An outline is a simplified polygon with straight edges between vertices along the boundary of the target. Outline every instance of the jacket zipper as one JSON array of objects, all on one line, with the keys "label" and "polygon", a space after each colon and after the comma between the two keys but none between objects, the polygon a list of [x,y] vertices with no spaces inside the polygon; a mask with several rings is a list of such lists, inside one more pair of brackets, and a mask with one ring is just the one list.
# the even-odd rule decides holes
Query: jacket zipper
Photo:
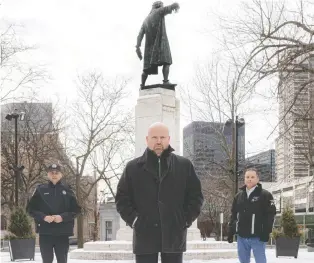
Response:
[{"label": "jacket zipper", "polygon": [[159,205],[160,199],[160,194],[161,178],[161,164],[160,157],[158,157],[158,174],[159,180],[158,195],[158,204],[159,216],[160,220],[161,236],[161,241],[162,239],[162,222],[160,208],[160,203]]},{"label": "jacket zipper", "polygon": [[252,214],[252,219],[251,234],[253,235],[255,231],[255,214]]},{"label": "jacket zipper", "polygon": [[161,179],[161,162],[159,157],[158,159],[158,174],[160,181]]},{"label": "jacket zipper", "polygon": [[237,217],[236,228],[236,233],[238,233],[238,229],[239,217],[239,213],[237,213]]}]

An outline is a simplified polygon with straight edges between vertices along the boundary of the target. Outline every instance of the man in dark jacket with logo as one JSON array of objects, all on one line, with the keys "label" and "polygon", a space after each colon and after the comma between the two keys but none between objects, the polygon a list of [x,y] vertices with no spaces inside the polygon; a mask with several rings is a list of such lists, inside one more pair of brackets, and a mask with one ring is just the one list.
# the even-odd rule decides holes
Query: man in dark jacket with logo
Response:
[{"label": "man in dark jacket with logo", "polygon": [[200,213],[203,201],[200,182],[195,173],[192,163],[187,159],[172,153],[173,150],[169,144],[170,137],[168,129],[163,123],[156,123],[150,126],[146,139],[148,147],[142,156],[133,160],[128,163],[118,184],[116,196],[116,207],[122,218],[129,226],[133,228],[133,251],[136,256],[136,263],[157,263],[158,259],[158,253],[161,252],[161,259],[162,263],[182,263],[182,253],[186,250],[186,243],[187,229],[198,216]]},{"label": "man in dark jacket with logo", "polygon": [[55,252],[58,263],[66,263],[69,246],[69,236],[73,236],[74,218],[80,212],[80,208],[77,203],[75,196],[71,189],[67,186],[61,183],[62,174],[60,165],[56,164],[53,164],[48,167],[47,173],[48,172],[49,183],[40,185],[36,189],[28,204],[27,210],[31,216],[35,219],[36,227],[39,234],[39,242],[43,263],[53,263],[53,249]]},{"label": "man in dark jacket with logo", "polygon": [[233,243],[233,235],[237,233],[237,238],[238,256],[241,263],[249,263],[250,261],[251,250],[253,250],[256,263],[266,263],[265,246],[269,239],[269,236],[272,231],[274,219],[276,212],[273,196],[259,184],[259,179],[258,170],[251,168],[245,172],[245,186],[241,188],[241,190],[235,197],[232,205],[231,218],[229,225],[228,242]]}]

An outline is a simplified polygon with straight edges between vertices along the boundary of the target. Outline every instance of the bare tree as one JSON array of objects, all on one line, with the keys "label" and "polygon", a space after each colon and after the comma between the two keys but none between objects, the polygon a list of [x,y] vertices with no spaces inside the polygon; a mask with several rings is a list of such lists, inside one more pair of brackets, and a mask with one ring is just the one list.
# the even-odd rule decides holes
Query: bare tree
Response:
[{"label": "bare tree", "polygon": [[240,69],[235,84],[245,81],[253,89],[259,83],[264,80],[271,80],[275,82],[276,89],[273,93],[279,95],[283,93],[288,89],[289,83],[293,82],[298,74],[308,74],[307,80],[302,83],[293,93],[289,94],[291,98],[285,108],[284,112],[281,116],[279,122],[283,121],[288,113],[292,111],[299,98],[305,90],[313,86],[314,79],[313,56],[314,46],[313,42],[314,26],[314,18],[312,13],[313,3],[301,0],[295,1],[273,1],[255,0],[249,3],[243,3],[240,14],[233,18],[220,19],[223,31],[222,38],[222,43],[229,54],[232,49],[233,54],[237,54],[236,59]]},{"label": "bare tree", "polygon": [[[129,135],[134,133],[133,127],[124,127],[124,131],[118,134],[111,140],[106,141],[103,145],[100,146],[97,152],[93,156],[92,160],[92,164],[97,173],[98,177],[99,178],[103,179],[109,192],[111,196],[115,197],[115,190],[114,186],[120,177],[125,166],[127,161],[134,155],[132,146],[135,146],[127,140],[125,136],[127,134]],[[128,126],[131,124],[129,122]],[[131,149],[131,151],[128,150]]]},{"label": "bare tree", "polygon": [[[234,174],[233,172],[232,161],[227,158],[231,158],[231,149],[232,145],[227,146],[228,148],[224,150],[222,146],[220,149],[224,160],[217,160],[211,149],[211,145],[215,144],[215,150],[219,150],[218,145],[223,146],[224,144],[223,132],[214,132],[214,136],[211,136],[211,141],[209,142],[207,138],[199,142],[194,142],[198,145],[193,144],[198,150],[189,149],[190,146],[187,142],[184,146],[187,156],[194,164],[196,172],[200,178],[204,197],[204,205],[198,221],[198,226],[203,237],[209,237],[213,232],[218,238],[220,235],[220,221],[219,223],[220,213],[224,213],[224,221],[226,224],[229,213],[230,205],[233,195]],[[208,130],[214,126],[218,126],[217,123],[212,123],[202,127]],[[226,234],[224,224],[224,235]]]},{"label": "bare tree", "polygon": [[[217,235],[220,231],[219,227],[219,215],[222,211],[227,219],[233,194],[235,187],[235,129],[234,125],[229,126],[225,123],[229,118],[233,124],[238,114],[245,118],[244,113],[249,110],[245,103],[252,97],[252,90],[247,88],[246,83],[236,85],[235,82],[238,72],[238,65],[230,63],[227,66],[225,62],[219,58],[207,65],[197,69],[194,85],[193,96],[189,90],[183,95],[183,99],[189,107],[190,116],[191,120],[199,120],[204,122],[199,132],[204,135],[196,141],[192,147],[186,142],[184,146],[186,154],[192,160],[201,179],[205,200],[204,211],[199,221],[206,221],[206,229],[201,229],[209,235],[213,230]],[[245,155],[244,149],[238,150],[239,158],[239,162],[243,167]],[[219,152],[219,158],[217,158],[217,152]],[[194,148],[198,148],[198,153]]]},{"label": "bare tree", "polygon": [[201,222],[207,222],[207,227],[201,230],[200,228],[201,232],[206,232],[202,235],[206,236],[210,236],[211,232],[215,234],[217,238],[220,236],[221,229],[220,228],[220,213],[223,213],[224,224],[223,225],[223,236],[227,235],[226,234],[226,225],[230,216],[230,204],[233,197],[232,195],[232,191],[229,186],[232,185],[232,182],[228,176],[224,175],[224,171],[216,166],[216,171],[214,167],[206,172],[208,173],[201,179],[202,183],[202,189],[205,201],[200,219]]},{"label": "bare tree", "polygon": [[[252,96],[251,90],[247,90],[246,86],[235,85],[235,80],[238,71],[237,66],[232,64],[226,65],[218,58],[216,60],[221,62],[213,62],[212,63],[197,69],[194,85],[193,96],[189,95],[193,92],[187,90],[183,95],[183,99],[189,107],[190,115],[190,119],[204,121],[209,123],[207,129],[211,129],[211,133],[215,134],[215,143],[218,144],[225,160],[228,160],[223,163],[212,160],[211,163],[224,170],[226,174],[229,173],[230,180],[234,180],[233,173],[235,151],[234,142],[234,130],[232,130],[231,138],[227,138],[225,131],[226,131],[226,127],[225,123],[229,118],[233,124],[234,123],[237,115],[241,113],[241,117],[244,117],[245,113],[250,110],[246,105],[246,103]],[[204,147],[203,152],[207,151],[212,146],[204,144],[204,145],[200,147]],[[244,155],[240,159],[244,160]]]},{"label": "bare tree", "polygon": [[241,9],[243,13],[237,17],[222,20],[223,36],[223,44],[226,50],[236,50],[238,64],[241,68],[238,74],[236,84],[244,79],[254,88],[264,80],[270,80],[274,83],[272,93],[278,96],[279,102],[279,121],[273,132],[279,129],[279,138],[277,142],[281,144],[287,143],[293,147],[295,154],[300,156],[305,162],[299,166],[305,165],[309,167],[309,176],[313,167],[314,160],[313,143],[313,122],[314,70],[314,47],[313,40],[314,28],[313,3],[305,0],[291,1],[273,1],[255,0],[249,3],[244,3]]},{"label": "bare tree", "polygon": [[[37,185],[46,181],[46,168],[50,161],[58,158],[58,152],[54,150],[59,147],[61,152],[62,147],[59,141],[59,134],[61,130],[61,119],[55,118],[55,111],[50,103],[41,103],[32,102],[28,103],[7,104],[8,113],[17,106],[20,111],[25,111],[25,119],[22,121],[18,121],[18,151],[19,167],[23,166],[24,168],[19,174],[19,206],[26,206],[27,202]],[[3,125],[1,131],[1,195],[1,208],[11,210],[13,207],[14,180],[15,180],[13,169],[15,165],[14,154],[14,125],[10,122],[3,120]],[[3,105],[2,110],[5,110],[5,105]]]},{"label": "bare tree", "polygon": [[[111,82],[104,79],[101,73],[91,72],[78,77],[78,100],[73,109],[74,117],[71,121],[69,133],[72,137],[68,137],[67,148],[67,156],[73,156],[76,162],[76,169],[71,165],[67,166],[76,177],[76,192],[79,204],[87,211],[87,209],[85,201],[100,180],[104,180],[113,193],[110,182],[114,180],[122,169],[121,167],[125,160],[130,147],[126,143],[130,135],[132,119],[131,115],[124,105],[127,98],[126,87],[127,82],[122,80],[117,79]],[[78,247],[82,247],[84,242],[83,237],[83,215],[79,215],[77,220],[78,230]],[[82,180],[86,174],[94,170],[98,173],[95,180],[88,185],[83,185]]]},{"label": "bare tree", "polygon": [[2,29],[1,28],[0,61],[1,70],[0,85],[0,102],[4,103],[12,99],[22,99],[24,95],[23,95],[28,88],[35,89],[37,85],[46,80],[48,76],[44,68],[39,65],[28,65],[25,61],[25,57],[35,49],[35,47],[24,44],[18,36],[17,32],[18,26],[11,24]]}]

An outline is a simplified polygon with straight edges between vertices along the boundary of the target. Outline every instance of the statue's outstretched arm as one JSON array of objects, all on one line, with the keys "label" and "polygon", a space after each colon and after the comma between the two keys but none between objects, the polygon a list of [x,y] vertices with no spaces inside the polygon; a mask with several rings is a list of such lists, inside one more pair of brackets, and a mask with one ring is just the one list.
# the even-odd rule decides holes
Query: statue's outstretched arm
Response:
[{"label": "statue's outstretched arm", "polygon": [[179,4],[177,3],[173,3],[173,4],[163,7],[159,9],[160,14],[164,16],[172,13],[173,11],[178,12],[178,11],[180,8]]}]

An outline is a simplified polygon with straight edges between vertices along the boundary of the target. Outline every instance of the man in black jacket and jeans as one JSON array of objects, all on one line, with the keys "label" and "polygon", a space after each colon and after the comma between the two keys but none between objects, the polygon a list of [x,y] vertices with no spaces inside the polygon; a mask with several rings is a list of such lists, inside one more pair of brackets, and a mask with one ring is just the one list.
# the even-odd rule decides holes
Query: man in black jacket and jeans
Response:
[{"label": "man in black jacket and jeans", "polygon": [[237,233],[237,238],[238,256],[241,263],[249,263],[251,251],[252,249],[256,263],[266,263],[265,246],[269,239],[269,235],[272,231],[274,219],[276,212],[273,196],[259,184],[259,178],[258,171],[253,168],[248,168],[245,173],[245,186],[241,188],[241,190],[235,197],[232,205],[231,218],[229,225],[228,242],[233,243],[233,235]]},{"label": "man in black jacket and jeans", "polygon": [[53,250],[54,250],[58,263],[66,263],[69,247],[69,236],[73,236],[74,218],[80,212],[80,208],[77,203],[75,196],[71,189],[67,186],[61,183],[62,174],[60,165],[56,164],[53,164],[48,167],[48,173],[49,183],[39,185],[36,189],[28,204],[27,209],[29,213],[35,220],[37,232],[39,233],[39,242],[43,263],[53,263]]},{"label": "man in black jacket and jeans", "polygon": [[136,263],[158,263],[158,253],[161,252],[161,259],[162,263],[182,263],[182,255],[186,248],[186,243],[187,229],[198,216],[200,213],[203,201],[200,181],[196,175],[192,164],[189,160],[185,158],[172,153],[173,150],[169,144],[169,132],[167,127],[161,123],[156,123],[150,126],[146,139],[148,147],[142,156],[131,161],[127,164],[118,184],[116,196],[116,207],[122,218],[129,226],[133,228],[133,251],[136,256]]}]

